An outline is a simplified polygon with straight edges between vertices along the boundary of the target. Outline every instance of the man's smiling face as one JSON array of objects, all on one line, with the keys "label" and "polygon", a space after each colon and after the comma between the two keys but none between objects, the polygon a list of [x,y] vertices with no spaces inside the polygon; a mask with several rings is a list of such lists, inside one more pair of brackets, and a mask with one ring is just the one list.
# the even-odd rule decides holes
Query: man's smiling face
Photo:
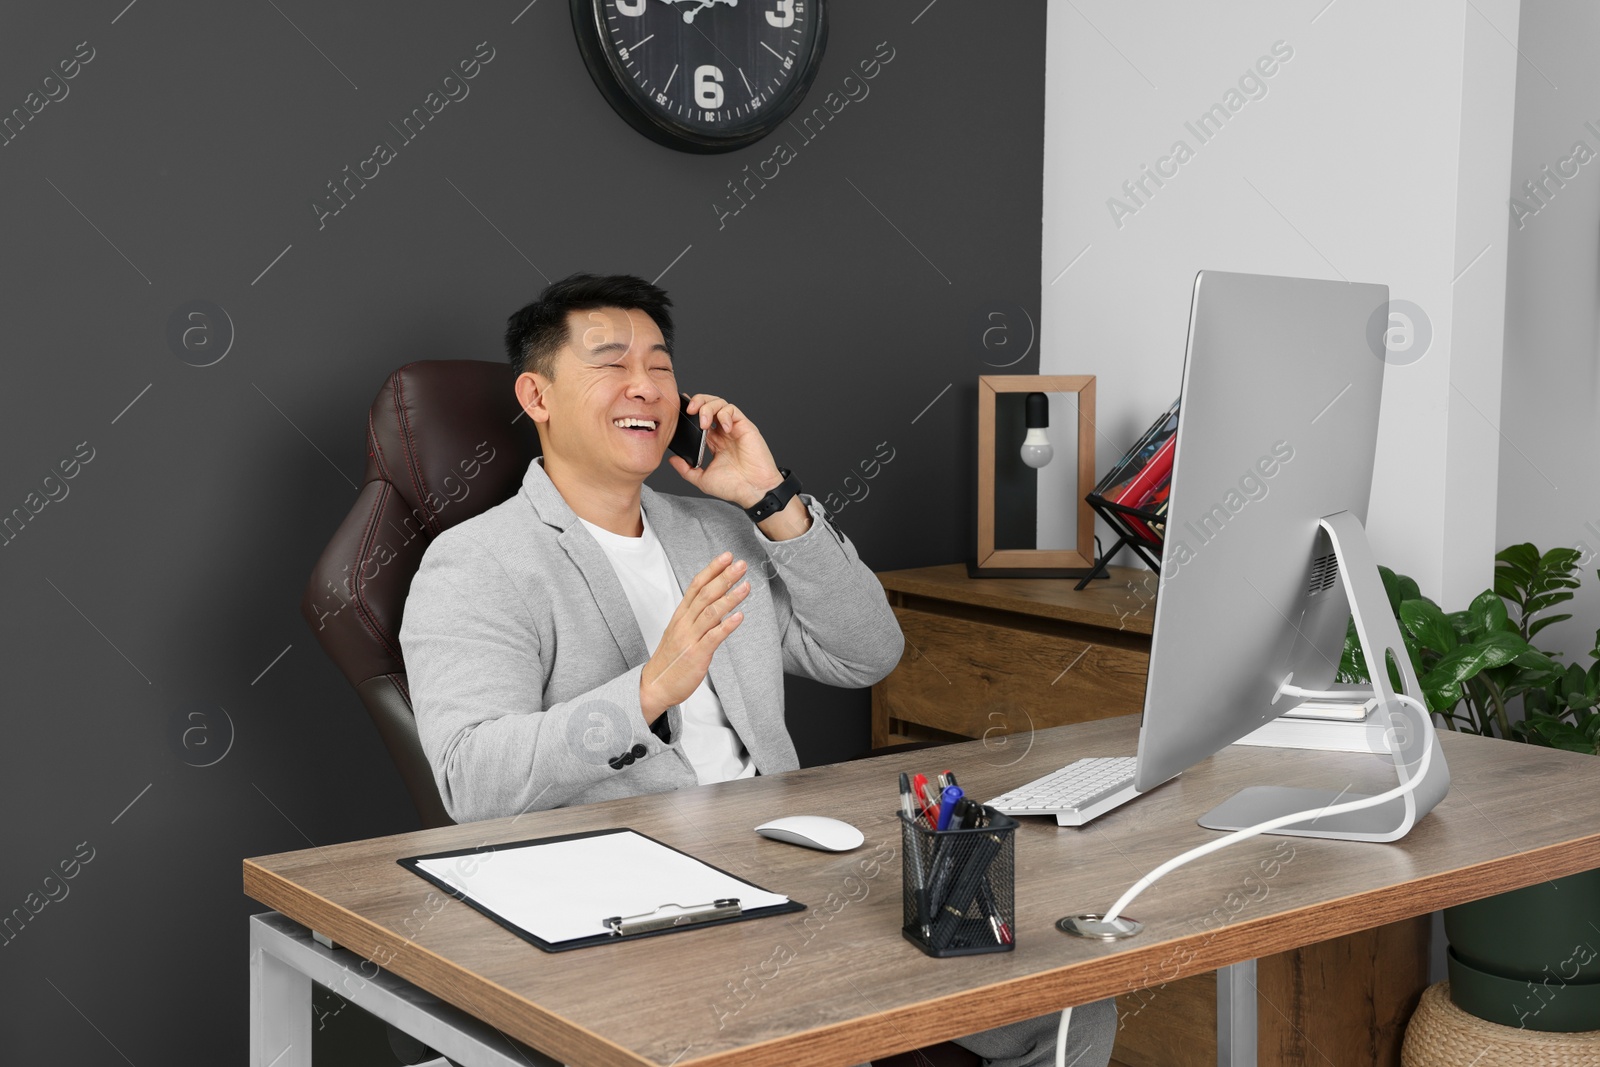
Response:
[{"label": "man's smiling face", "polygon": [[642,481],[658,468],[675,428],[680,405],[672,361],[656,322],[642,310],[609,308],[570,311],[567,317],[567,341],[557,355],[553,380],[531,371],[538,384],[540,401],[531,411],[541,427],[544,452],[565,465],[607,482],[618,479]]}]

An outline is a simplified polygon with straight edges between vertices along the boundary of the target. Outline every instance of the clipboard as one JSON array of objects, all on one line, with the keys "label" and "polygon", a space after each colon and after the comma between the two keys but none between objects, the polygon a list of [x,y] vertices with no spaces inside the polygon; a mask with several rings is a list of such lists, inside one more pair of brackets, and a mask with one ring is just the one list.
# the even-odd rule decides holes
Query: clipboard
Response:
[{"label": "clipboard", "polygon": [[[547,954],[806,910],[804,904],[773,893],[673,847],[625,827],[487,845],[401,858],[396,862]],[[667,877],[653,890],[647,877],[626,885],[613,871],[597,870],[594,878],[603,879],[610,899],[638,901],[635,907],[590,903],[583,872],[574,868],[572,860],[602,855],[617,859],[647,863],[678,876],[681,881],[714,886],[716,891],[697,899],[675,900]],[[519,910],[524,919],[533,912],[520,899],[522,886],[534,884],[547,896],[561,891],[537,878],[536,868],[542,864],[546,872],[557,862],[567,896],[549,903],[549,910],[538,915],[539,932],[505,912]],[[503,856],[508,860],[493,884],[471,872],[480,865],[470,858]],[[548,859],[539,859],[534,850],[554,847]],[[557,929],[571,936],[545,936]]]}]

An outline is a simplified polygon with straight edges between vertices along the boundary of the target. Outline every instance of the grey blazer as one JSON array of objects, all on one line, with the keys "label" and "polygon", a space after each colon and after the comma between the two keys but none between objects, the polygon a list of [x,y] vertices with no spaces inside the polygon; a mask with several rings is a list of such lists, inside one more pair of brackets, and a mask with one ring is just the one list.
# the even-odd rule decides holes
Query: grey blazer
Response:
[{"label": "grey blazer", "polygon": [[[535,460],[517,496],[441,534],[428,548],[408,595],[400,636],[418,730],[447,811],[458,823],[693,786],[698,779],[681,745],[682,709],[673,705],[652,730],[639,708],[640,671],[650,655],[612,564]],[[902,657],[903,637],[880,584],[814,499],[801,495],[814,520],[805,535],[772,543],[735,506],[713,499],[670,496],[642,487],[642,506],[683,589],[719,551],[747,561],[750,593],[740,607],[746,617],[714,654],[708,676],[730,723],[763,774],[799,767],[784,719],[784,671],[841,687],[866,687],[889,673]]]}]

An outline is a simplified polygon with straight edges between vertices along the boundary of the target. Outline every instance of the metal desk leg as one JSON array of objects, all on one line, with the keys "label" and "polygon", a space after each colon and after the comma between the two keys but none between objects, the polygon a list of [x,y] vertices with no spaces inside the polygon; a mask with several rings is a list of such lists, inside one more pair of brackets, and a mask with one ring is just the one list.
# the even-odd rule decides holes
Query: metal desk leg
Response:
[{"label": "metal desk leg", "polygon": [[311,1067],[311,985],[314,981],[464,1067],[564,1067],[557,1061],[511,1038],[344,948],[333,947],[302,926],[277,913],[269,912],[250,916],[252,1067]]},{"label": "metal desk leg", "polygon": [[1256,960],[1250,960],[1217,969],[1217,1067],[1257,1067],[1257,1017]]},{"label": "metal desk leg", "polygon": [[250,1067],[312,1067],[311,1029],[311,979],[271,950],[260,926],[252,921],[250,929]]}]

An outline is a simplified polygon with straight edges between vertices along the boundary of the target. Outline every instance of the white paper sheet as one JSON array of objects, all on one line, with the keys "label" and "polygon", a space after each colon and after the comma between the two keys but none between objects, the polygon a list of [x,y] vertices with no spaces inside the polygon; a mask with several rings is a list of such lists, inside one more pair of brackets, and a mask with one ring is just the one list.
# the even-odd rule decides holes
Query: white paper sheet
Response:
[{"label": "white paper sheet", "polygon": [[638,915],[672,903],[688,908],[722,898],[737,897],[744,911],[788,902],[787,897],[765,891],[629,830],[549,844],[536,844],[475,855],[420,860],[417,865],[511,923],[552,944],[609,932],[602,922],[608,917]]},{"label": "white paper sheet", "polygon": [[1292,748],[1328,751],[1369,752],[1383,755],[1390,751],[1387,727],[1372,721],[1338,722],[1280,717],[1267,723],[1234,743],[1249,746]]}]

